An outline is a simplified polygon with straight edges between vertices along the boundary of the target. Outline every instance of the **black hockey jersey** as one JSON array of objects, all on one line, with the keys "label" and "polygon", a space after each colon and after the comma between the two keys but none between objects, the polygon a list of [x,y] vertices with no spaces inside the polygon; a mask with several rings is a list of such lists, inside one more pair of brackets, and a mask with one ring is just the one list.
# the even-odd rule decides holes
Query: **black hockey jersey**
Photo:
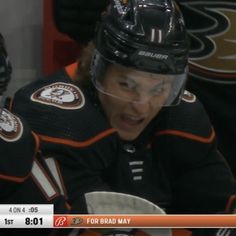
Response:
[{"label": "black hockey jersey", "polygon": [[[116,191],[120,191],[133,194],[147,199],[164,208],[167,212],[174,213],[206,213],[223,212],[231,195],[235,194],[236,190],[235,181],[224,159],[217,150],[214,130],[210,123],[207,115],[201,104],[193,94],[185,91],[181,104],[177,106],[163,108],[162,110],[135,142],[123,142],[121,150],[120,156],[117,160],[116,176],[112,179],[107,179],[116,184]],[[113,169],[107,176],[112,176]]]},{"label": "black hockey jersey", "polygon": [[29,123],[31,127],[41,139],[42,149],[43,154],[46,158],[46,162],[61,189],[61,192],[71,204],[81,194],[87,191],[98,189],[107,189],[101,178],[103,170],[107,168],[112,161],[117,150],[117,135],[115,130],[110,126],[100,110],[94,106],[88,98],[87,91],[77,87],[63,69],[51,77],[39,80],[32,84],[21,89],[16,93],[13,105],[13,110],[17,113],[22,115]]},{"label": "black hockey jersey", "polygon": [[88,92],[75,85],[64,69],[48,78],[42,79],[20,90],[16,94],[13,109],[27,119],[33,129],[40,137],[43,142],[42,150],[51,171],[60,184],[63,194],[68,197],[71,203],[80,195],[91,190],[106,189],[106,184],[114,191],[129,193],[145,198],[164,208],[167,212],[176,213],[211,213],[224,211],[230,196],[236,192],[235,181],[226,163],[217,150],[215,140],[215,133],[201,104],[194,95],[186,91],[179,106],[165,107],[134,142],[126,142],[119,140],[115,131],[109,125],[98,103],[93,103]]},{"label": "black hockey jersey", "polygon": [[0,183],[1,189],[5,189],[0,194],[0,199],[4,198],[4,197],[9,195],[15,188],[23,183],[28,177],[32,168],[34,157],[38,151],[39,141],[37,137],[31,131],[23,119],[21,119],[5,109],[0,111],[0,158]]},{"label": "black hockey jersey", "polygon": [[7,203],[10,204],[55,204],[55,212],[60,213],[66,213],[69,209],[67,203],[61,195],[57,185],[53,183],[52,177],[47,169],[44,159],[42,159],[39,149],[40,141],[36,134],[34,134],[23,119],[5,109],[1,111],[0,120],[0,177],[0,188],[5,191],[0,192],[0,200],[1,204]]}]

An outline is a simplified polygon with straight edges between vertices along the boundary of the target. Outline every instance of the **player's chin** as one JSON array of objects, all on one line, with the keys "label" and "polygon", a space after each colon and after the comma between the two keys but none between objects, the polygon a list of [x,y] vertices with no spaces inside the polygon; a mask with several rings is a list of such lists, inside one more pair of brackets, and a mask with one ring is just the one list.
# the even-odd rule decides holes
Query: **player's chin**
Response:
[{"label": "player's chin", "polygon": [[121,139],[127,141],[132,141],[134,140],[141,134],[145,127],[143,126],[137,126],[139,127],[134,127],[127,129],[121,128],[123,129],[119,128],[117,129],[118,131],[118,133]]}]

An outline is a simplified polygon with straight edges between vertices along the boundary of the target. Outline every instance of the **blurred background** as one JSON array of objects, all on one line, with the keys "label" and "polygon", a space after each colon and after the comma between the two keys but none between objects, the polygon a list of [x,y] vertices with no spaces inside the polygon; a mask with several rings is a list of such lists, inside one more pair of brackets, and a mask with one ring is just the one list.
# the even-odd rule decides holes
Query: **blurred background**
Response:
[{"label": "blurred background", "polygon": [[13,76],[8,88],[7,95],[12,96],[17,89],[30,82],[52,72],[58,68],[70,63],[77,57],[77,53],[79,49],[79,45],[72,41],[67,36],[63,35],[56,31],[52,18],[52,0],[0,0],[0,31],[5,38],[8,52],[13,68]]},{"label": "blurred background", "polygon": [[0,30],[5,38],[8,52],[13,68],[13,75],[8,90],[8,94],[12,94],[18,88],[41,75],[42,71],[42,36],[43,14],[43,0],[31,1],[33,0],[0,0]]}]

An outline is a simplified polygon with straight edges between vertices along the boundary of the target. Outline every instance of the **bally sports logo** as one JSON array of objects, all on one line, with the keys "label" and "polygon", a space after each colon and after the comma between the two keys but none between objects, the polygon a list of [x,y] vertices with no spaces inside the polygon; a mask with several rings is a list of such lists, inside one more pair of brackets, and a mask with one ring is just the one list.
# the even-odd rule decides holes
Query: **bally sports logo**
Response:
[{"label": "bally sports logo", "polygon": [[8,111],[4,109],[4,110],[1,111],[0,118],[0,138],[8,142],[12,142],[16,141],[22,136],[23,130],[23,126],[21,122],[18,118]]},{"label": "bally sports logo", "polygon": [[67,217],[65,216],[54,216],[54,227],[67,227]]},{"label": "bally sports logo", "polygon": [[57,82],[43,87],[39,89],[31,95],[31,100],[40,103],[53,106],[58,107],[62,109],[66,109],[71,110],[78,109],[84,106],[85,102],[85,99],[83,94],[81,90],[77,87],[75,85],[61,82]]}]

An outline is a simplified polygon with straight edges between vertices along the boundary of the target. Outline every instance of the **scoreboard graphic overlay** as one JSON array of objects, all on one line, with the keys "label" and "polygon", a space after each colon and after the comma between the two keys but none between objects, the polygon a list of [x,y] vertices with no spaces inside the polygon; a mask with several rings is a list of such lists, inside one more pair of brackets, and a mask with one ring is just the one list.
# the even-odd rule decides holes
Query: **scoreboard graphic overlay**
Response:
[{"label": "scoreboard graphic overlay", "polygon": [[223,227],[236,228],[236,215],[178,215],[138,215],[130,214],[126,215],[122,214],[95,214],[79,215],[81,214],[73,215],[53,215],[53,205],[43,204],[33,204],[17,205],[0,204],[0,228],[206,228],[219,228]]},{"label": "scoreboard graphic overlay", "polygon": [[1,204],[0,207],[0,228],[52,228],[53,226],[53,205],[43,204],[30,204],[20,205],[16,204],[16,205]]}]

